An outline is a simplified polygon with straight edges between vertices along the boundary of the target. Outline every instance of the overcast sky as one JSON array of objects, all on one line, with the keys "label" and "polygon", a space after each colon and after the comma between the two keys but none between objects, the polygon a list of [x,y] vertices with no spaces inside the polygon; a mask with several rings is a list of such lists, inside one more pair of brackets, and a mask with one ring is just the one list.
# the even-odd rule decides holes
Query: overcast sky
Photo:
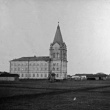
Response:
[{"label": "overcast sky", "polygon": [[63,39],[67,46],[68,64],[68,74],[85,73],[89,73],[104,72],[108,74],[110,73],[110,0],[0,0],[0,71],[9,71],[9,61],[15,58],[31,56],[49,56],[49,51],[50,45],[53,41],[58,23],[58,20],[60,26]]}]

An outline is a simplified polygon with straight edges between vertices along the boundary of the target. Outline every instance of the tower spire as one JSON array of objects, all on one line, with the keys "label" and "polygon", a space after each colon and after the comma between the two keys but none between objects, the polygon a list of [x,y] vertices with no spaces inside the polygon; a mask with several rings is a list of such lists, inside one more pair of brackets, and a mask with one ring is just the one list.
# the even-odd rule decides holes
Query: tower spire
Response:
[{"label": "tower spire", "polygon": [[57,43],[62,44],[63,42],[62,35],[60,30],[59,21],[58,23],[57,30],[56,31],[53,43]]}]

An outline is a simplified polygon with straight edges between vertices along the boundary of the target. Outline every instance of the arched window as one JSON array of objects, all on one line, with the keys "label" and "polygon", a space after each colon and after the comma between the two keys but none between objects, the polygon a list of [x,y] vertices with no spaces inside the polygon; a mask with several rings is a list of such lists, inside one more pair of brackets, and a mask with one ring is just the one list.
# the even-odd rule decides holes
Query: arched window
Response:
[{"label": "arched window", "polygon": [[53,66],[53,71],[55,71],[55,68]]},{"label": "arched window", "polygon": [[57,53],[57,58],[59,58],[59,53]]},{"label": "arched window", "polygon": [[55,58],[55,53],[53,53],[53,58]]}]

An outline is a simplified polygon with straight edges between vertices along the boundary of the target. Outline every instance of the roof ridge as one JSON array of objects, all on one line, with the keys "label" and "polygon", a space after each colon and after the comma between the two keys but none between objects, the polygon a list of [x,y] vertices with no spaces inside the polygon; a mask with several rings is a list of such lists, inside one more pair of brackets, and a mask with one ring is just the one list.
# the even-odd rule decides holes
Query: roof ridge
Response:
[{"label": "roof ridge", "polygon": [[46,61],[50,60],[50,57],[48,56],[39,56],[37,57],[34,56],[30,57],[23,57],[11,60],[12,61]]}]

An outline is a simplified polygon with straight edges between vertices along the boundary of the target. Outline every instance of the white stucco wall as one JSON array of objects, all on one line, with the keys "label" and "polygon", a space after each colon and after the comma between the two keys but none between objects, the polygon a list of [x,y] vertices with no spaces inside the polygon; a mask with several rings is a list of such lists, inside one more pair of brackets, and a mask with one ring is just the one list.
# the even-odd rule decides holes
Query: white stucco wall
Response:
[{"label": "white stucco wall", "polygon": [[48,78],[49,68],[49,62],[47,61],[28,61],[30,62],[26,61],[14,61],[10,62],[10,72],[13,74],[19,74],[20,77],[18,78],[23,79],[29,78],[32,79],[47,79]]}]

